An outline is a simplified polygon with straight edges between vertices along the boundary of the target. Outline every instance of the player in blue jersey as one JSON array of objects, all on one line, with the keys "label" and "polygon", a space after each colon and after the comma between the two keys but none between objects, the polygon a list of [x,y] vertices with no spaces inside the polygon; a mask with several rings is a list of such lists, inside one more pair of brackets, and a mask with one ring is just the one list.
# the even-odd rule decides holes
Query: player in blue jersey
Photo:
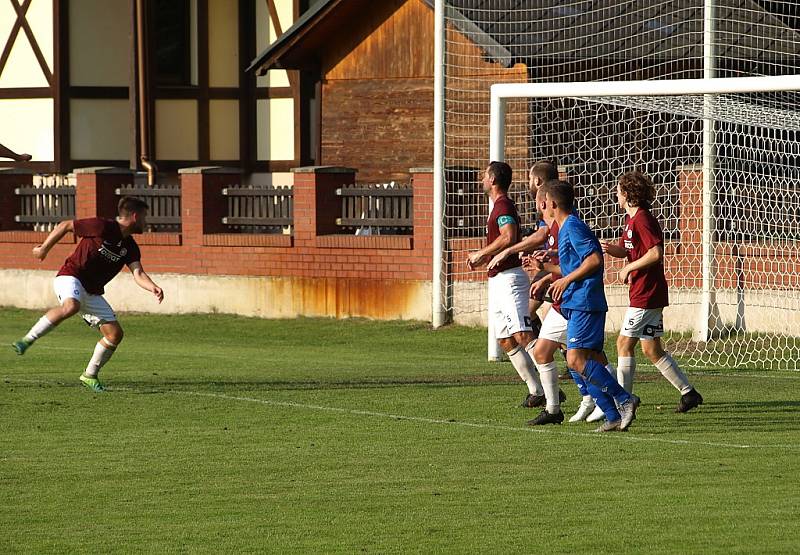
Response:
[{"label": "player in blue jersey", "polygon": [[559,262],[562,277],[551,283],[550,292],[554,301],[560,302],[561,312],[567,320],[567,366],[579,373],[586,382],[589,392],[606,415],[606,421],[596,430],[602,432],[627,430],[634,419],[640,401],[638,397],[625,391],[598,360],[603,350],[605,318],[608,309],[603,288],[603,252],[600,244],[592,231],[574,212],[574,191],[570,183],[554,180],[544,184],[545,202],[543,212],[546,219],[555,220],[559,226],[558,246]]}]

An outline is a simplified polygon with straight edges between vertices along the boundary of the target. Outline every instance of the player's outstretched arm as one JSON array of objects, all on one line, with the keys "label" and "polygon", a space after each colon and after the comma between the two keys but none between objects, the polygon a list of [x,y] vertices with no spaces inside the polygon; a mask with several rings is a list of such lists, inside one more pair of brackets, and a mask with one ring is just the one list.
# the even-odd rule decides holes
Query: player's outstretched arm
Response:
[{"label": "player's outstretched arm", "polygon": [[153,282],[149,276],[143,269],[141,263],[137,261],[138,262],[132,262],[129,266],[136,284],[140,287],[151,292],[155,296],[159,303],[163,302],[164,295],[163,290]]},{"label": "player's outstretched arm", "polygon": [[67,233],[74,232],[74,225],[73,220],[67,220],[59,223],[51,232],[42,244],[35,247],[32,250],[34,257],[41,261],[45,260],[49,252],[55,244],[57,244]]}]

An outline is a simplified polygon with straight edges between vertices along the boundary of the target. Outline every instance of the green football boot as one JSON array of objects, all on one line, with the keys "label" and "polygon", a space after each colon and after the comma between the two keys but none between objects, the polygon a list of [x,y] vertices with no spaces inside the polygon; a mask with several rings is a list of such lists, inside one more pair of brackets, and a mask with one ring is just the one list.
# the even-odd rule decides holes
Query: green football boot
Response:
[{"label": "green football boot", "polygon": [[23,338],[11,344],[13,348],[18,355],[23,355],[29,347],[32,344],[28,342]]},{"label": "green football boot", "polygon": [[82,374],[79,379],[85,386],[94,392],[98,393],[106,391],[105,387],[102,384],[97,378],[93,378],[86,376]]}]

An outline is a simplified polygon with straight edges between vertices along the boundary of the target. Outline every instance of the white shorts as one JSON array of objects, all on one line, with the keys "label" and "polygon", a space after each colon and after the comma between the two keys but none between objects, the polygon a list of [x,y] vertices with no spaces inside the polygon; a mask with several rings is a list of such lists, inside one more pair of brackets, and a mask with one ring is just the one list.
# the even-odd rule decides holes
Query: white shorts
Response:
[{"label": "white shorts", "polygon": [[516,333],[526,331],[532,331],[532,322],[529,311],[529,293],[530,283],[528,274],[520,267],[506,270],[489,279],[489,294],[492,300],[493,306],[491,317],[493,322],[495,338],[500,339],[512,337]]},{"label": "white shorts", "polygon": [[556,310],[551,307],[546,314],[538,337],[547,340],[557,343],[562,344],[567,344],[567,326],[568,322],[566,318]]},{"label": "white shorts", "polygon": [[626,312],[622,325],[620,335],[628,337],[650,340],[663,336],[663,308],[648,309],[629,307]]},{"label": "white shorts", "polygon": [[84,288],[78,279],[72,276],[57,276],[54,281],[54,289],[60,304],[63,304],[65,299],[70,298],[77,300],[80,304],[80,315],[89,326],[97,328],[104,323],[113,322],[117,320],[116,316],[113,310],[106,300],[101,296],[88,293]]}]

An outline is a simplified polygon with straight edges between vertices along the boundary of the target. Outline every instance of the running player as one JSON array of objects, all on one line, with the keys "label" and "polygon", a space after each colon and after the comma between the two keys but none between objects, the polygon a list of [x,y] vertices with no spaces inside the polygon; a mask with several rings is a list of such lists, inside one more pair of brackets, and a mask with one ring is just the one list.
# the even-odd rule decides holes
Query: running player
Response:
[{"label": "running player", "polygon": [[25,336],[11,345],[19,355],[23,355],[32,344],[65,320],[80,312],[87,324],[98,329],[102,335],[87,366],[80,379],[85,386],[98,393],[106,390],[98,378],[99,371],[112,356],[123,338],[123,331],[112,308],[103,297],[104,287],[126,264],[131,271],[136,284],[154,295],[159,303],[163,301],[164,293],[142,269],[140,250],[132,235],[142,233],[145,227],[148,207],[144,201],[131,197],[123,197],[118,204],[118,215],[115,220],[96,218],[69,220],[59,223],[41,245],[34,247],[33,254],[38,260],[44,260],[54,245],[70,231],[81,239],[74,252],[64,263],[54,281],[54,289],[60,305],[51,309],[37,321]]}]

